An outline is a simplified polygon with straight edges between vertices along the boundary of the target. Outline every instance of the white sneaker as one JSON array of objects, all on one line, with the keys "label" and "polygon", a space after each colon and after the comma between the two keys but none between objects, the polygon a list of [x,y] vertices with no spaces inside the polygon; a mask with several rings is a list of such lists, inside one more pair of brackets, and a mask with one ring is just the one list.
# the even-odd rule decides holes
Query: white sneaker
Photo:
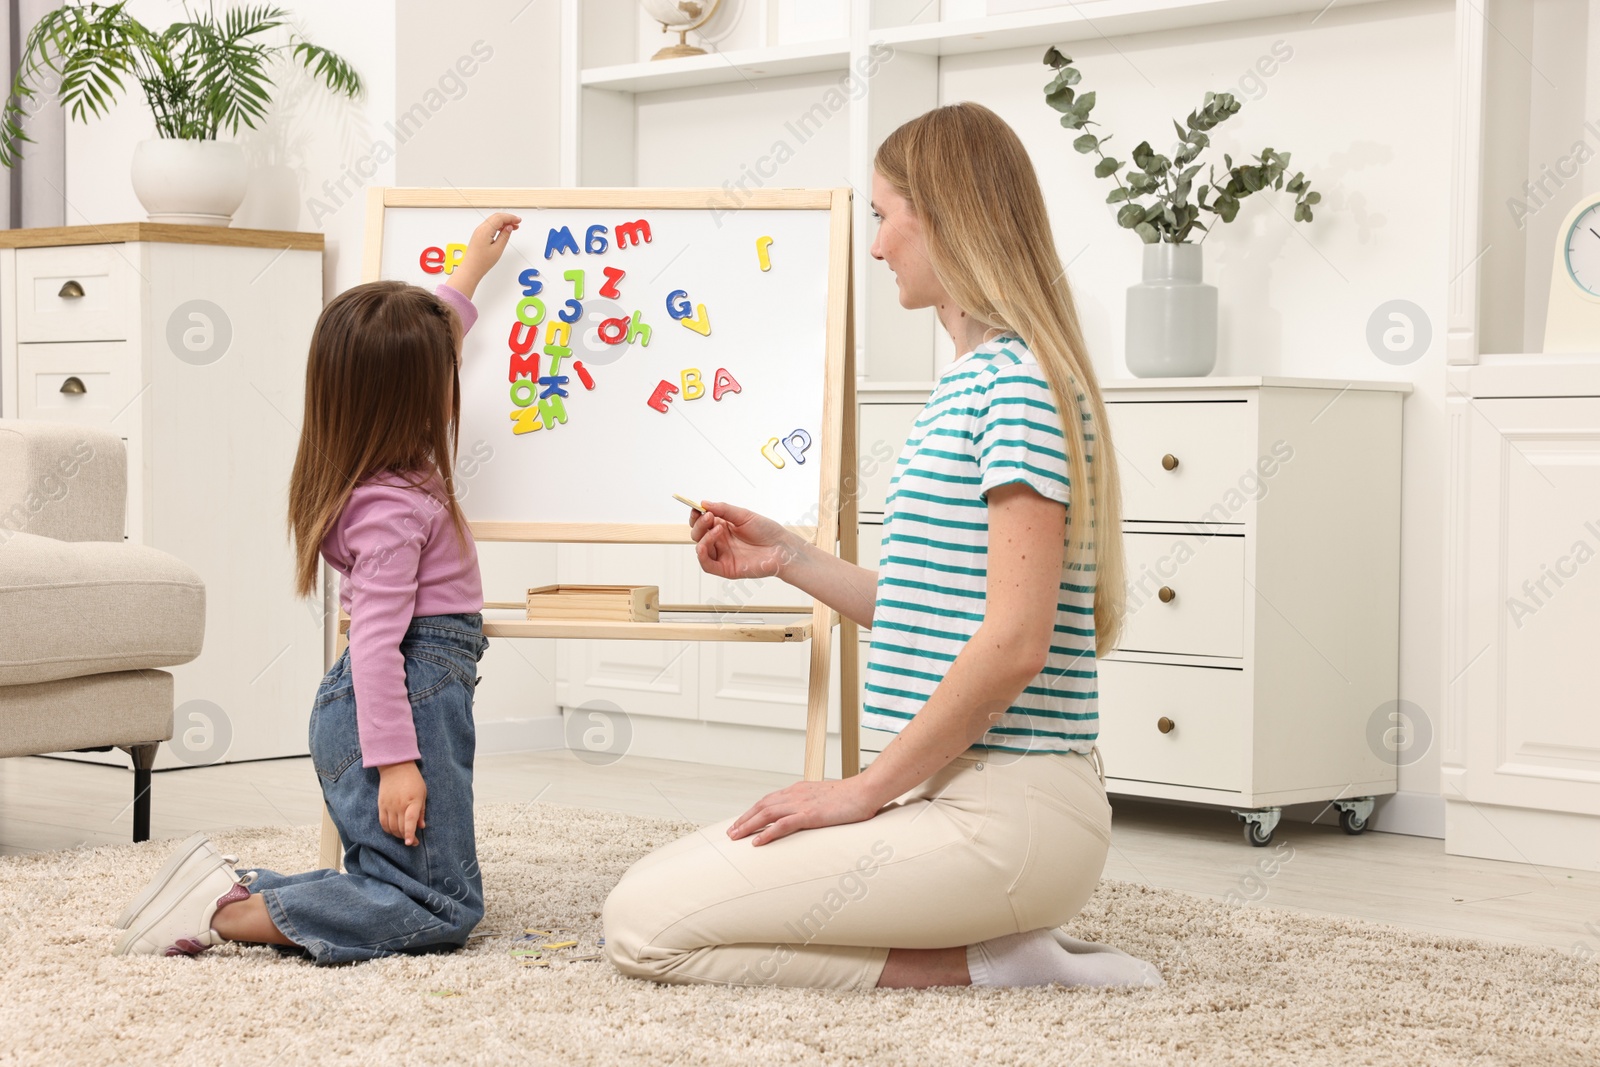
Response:
[{"label": "white sneaker", "polygon": [[116,955],[194,955],[224,940],[211,929],[212,918],[221,906],[246,899],[249,895],[248,886],[256,878],[253,871],[242,878],[222,863],[188,864],[181,861],[159,873],[136,902],[125,925],[127,929],[114,950]]},{"label": "white sneaker", "polygon": [[146,906],[163,887],[176,878],[186,882],[203,871],[219,867],[231,870],[237,863],[237,857],[221,855],[203,832],[197,832],[180,844],[163,867],[140,894],[124,910],[114,924],[119,930],[128,928],[135,915]]}]

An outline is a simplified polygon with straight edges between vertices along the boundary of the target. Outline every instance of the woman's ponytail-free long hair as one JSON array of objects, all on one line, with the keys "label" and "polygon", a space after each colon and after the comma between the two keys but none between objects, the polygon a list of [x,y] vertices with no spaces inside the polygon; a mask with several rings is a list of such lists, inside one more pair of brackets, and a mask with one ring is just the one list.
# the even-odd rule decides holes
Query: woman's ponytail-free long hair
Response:
[{"label": "woman's ponytail-free long hair", "polygon": [[320,546],[338,520],[359,481],[390,471],[426,484],[436,472],[444,485],[444,501],[464,554],[468,535],[452,481],[461,402],[456,355],[461,325],[453,310],[435,295],[419,287],[396,281],[377,281],[356,286],[338,295],[325,307],[314,329],[307,366],[304,419],[289,491],[288,522],[296,553],[295,595],[305,597],[316,587]]},{"label": "woman's ponytail-free long hair", "polygon": [[1083,338],[1071,291],[1052,236],[1040,186],[1027,152],[1010,126],[990,109],[970,102],[936,108],[900,126],[878,147],[874,169],[908,202],[922,224],[932,270],[956,304],[980,322],[1019,335],[1031,349],[1051,387],[1067,443],[1071,496],[1067,519],[1066,563],[1078,570],[1094,569],[1096,655],[1103,657],[1114,648],[1121,631],[1125,597],[1119,478],[1102,398]]}]

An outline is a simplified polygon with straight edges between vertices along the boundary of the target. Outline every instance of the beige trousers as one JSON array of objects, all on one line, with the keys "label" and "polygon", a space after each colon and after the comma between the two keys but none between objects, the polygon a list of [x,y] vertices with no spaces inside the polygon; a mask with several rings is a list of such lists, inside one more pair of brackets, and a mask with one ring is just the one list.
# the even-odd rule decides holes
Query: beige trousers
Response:
[{"label": "beige trousers", "polygon": [[1007,934],[1057,926],[1077,915],[1099,881],[1109,846],[1111,813],[1096,759],[1074,754],[1019,754],[972,749],[865,822],[805,830],[760,847],[727,838],[728,821],[703,828],[637,861],[608,897],[603,914],[607,954],[623,974],[659,981],[865,989],[875,987],[890,948],[942,948],[966,945]]}]

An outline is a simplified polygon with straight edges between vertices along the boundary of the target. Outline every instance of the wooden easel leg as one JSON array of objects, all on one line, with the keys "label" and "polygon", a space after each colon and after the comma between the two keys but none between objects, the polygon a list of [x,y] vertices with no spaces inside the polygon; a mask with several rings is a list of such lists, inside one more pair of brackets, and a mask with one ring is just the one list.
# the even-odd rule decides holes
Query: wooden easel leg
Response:
[{"label": "wooden easel leg", "polygon": [[804,779],[810,781],[820,781],[824,778],[826,760],[830,662],[833,633],[832,610],[825,605],[818,603],[814,606],[810,660],[804,766]]},{"label": "wooden easel leg", "polygon": [[342,870],[342,843],[336,827],[328,811],[324,808],[322,814],[319,853],[318,869]]},{"label": "wooden easel leg", "polygon": [[[843,435],[839,551],[840,557],[852,563],[859,563],[858,520],[857,496],[859,484],[857,429],[858,415],[856,400],[853,335],[853,326],[847,332],[844,427]],[[841,737],[841,775],[848,778],[860,772],[860,658],[859,625],[841,615],[840,625]]]}]

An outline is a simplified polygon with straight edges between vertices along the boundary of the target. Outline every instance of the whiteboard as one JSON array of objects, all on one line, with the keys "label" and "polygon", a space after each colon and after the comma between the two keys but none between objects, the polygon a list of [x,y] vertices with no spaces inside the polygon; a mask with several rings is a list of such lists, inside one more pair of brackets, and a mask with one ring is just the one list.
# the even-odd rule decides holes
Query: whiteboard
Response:
[{"label": "whiteboard", "polygon": [[[374,190],[384,195],[377,249],[369,233],[367,274],[433,288],[447,279],[455,250],[493,210],[513,211],[523,219],[501,261],[475,292],[478,320],[464,343],[457,493],[472,523],[669,524],[682,537],[688,513],[671,495],[736,502],[793,526],[817,526],[826,464],[839,465],[837,433],[828,433],[827,404],[842,404],[839,382],[829,389],[830,339],[842,351],[844,288],[830,244],[838,202],[825,190],[808,196],[809,208],[750,207],[726,211],[723,190],[639,192],[639,203],[695,204],[669,208],[616,203],[621,190],[597,190],[596,206],[571,206],[584,190],[477,191],[471,206],[451,206],[451,191]],[[393,200],[431,192],[439,206],[399,206]],[[566,201],[560,206],[527,206],[540,199]]]}]

